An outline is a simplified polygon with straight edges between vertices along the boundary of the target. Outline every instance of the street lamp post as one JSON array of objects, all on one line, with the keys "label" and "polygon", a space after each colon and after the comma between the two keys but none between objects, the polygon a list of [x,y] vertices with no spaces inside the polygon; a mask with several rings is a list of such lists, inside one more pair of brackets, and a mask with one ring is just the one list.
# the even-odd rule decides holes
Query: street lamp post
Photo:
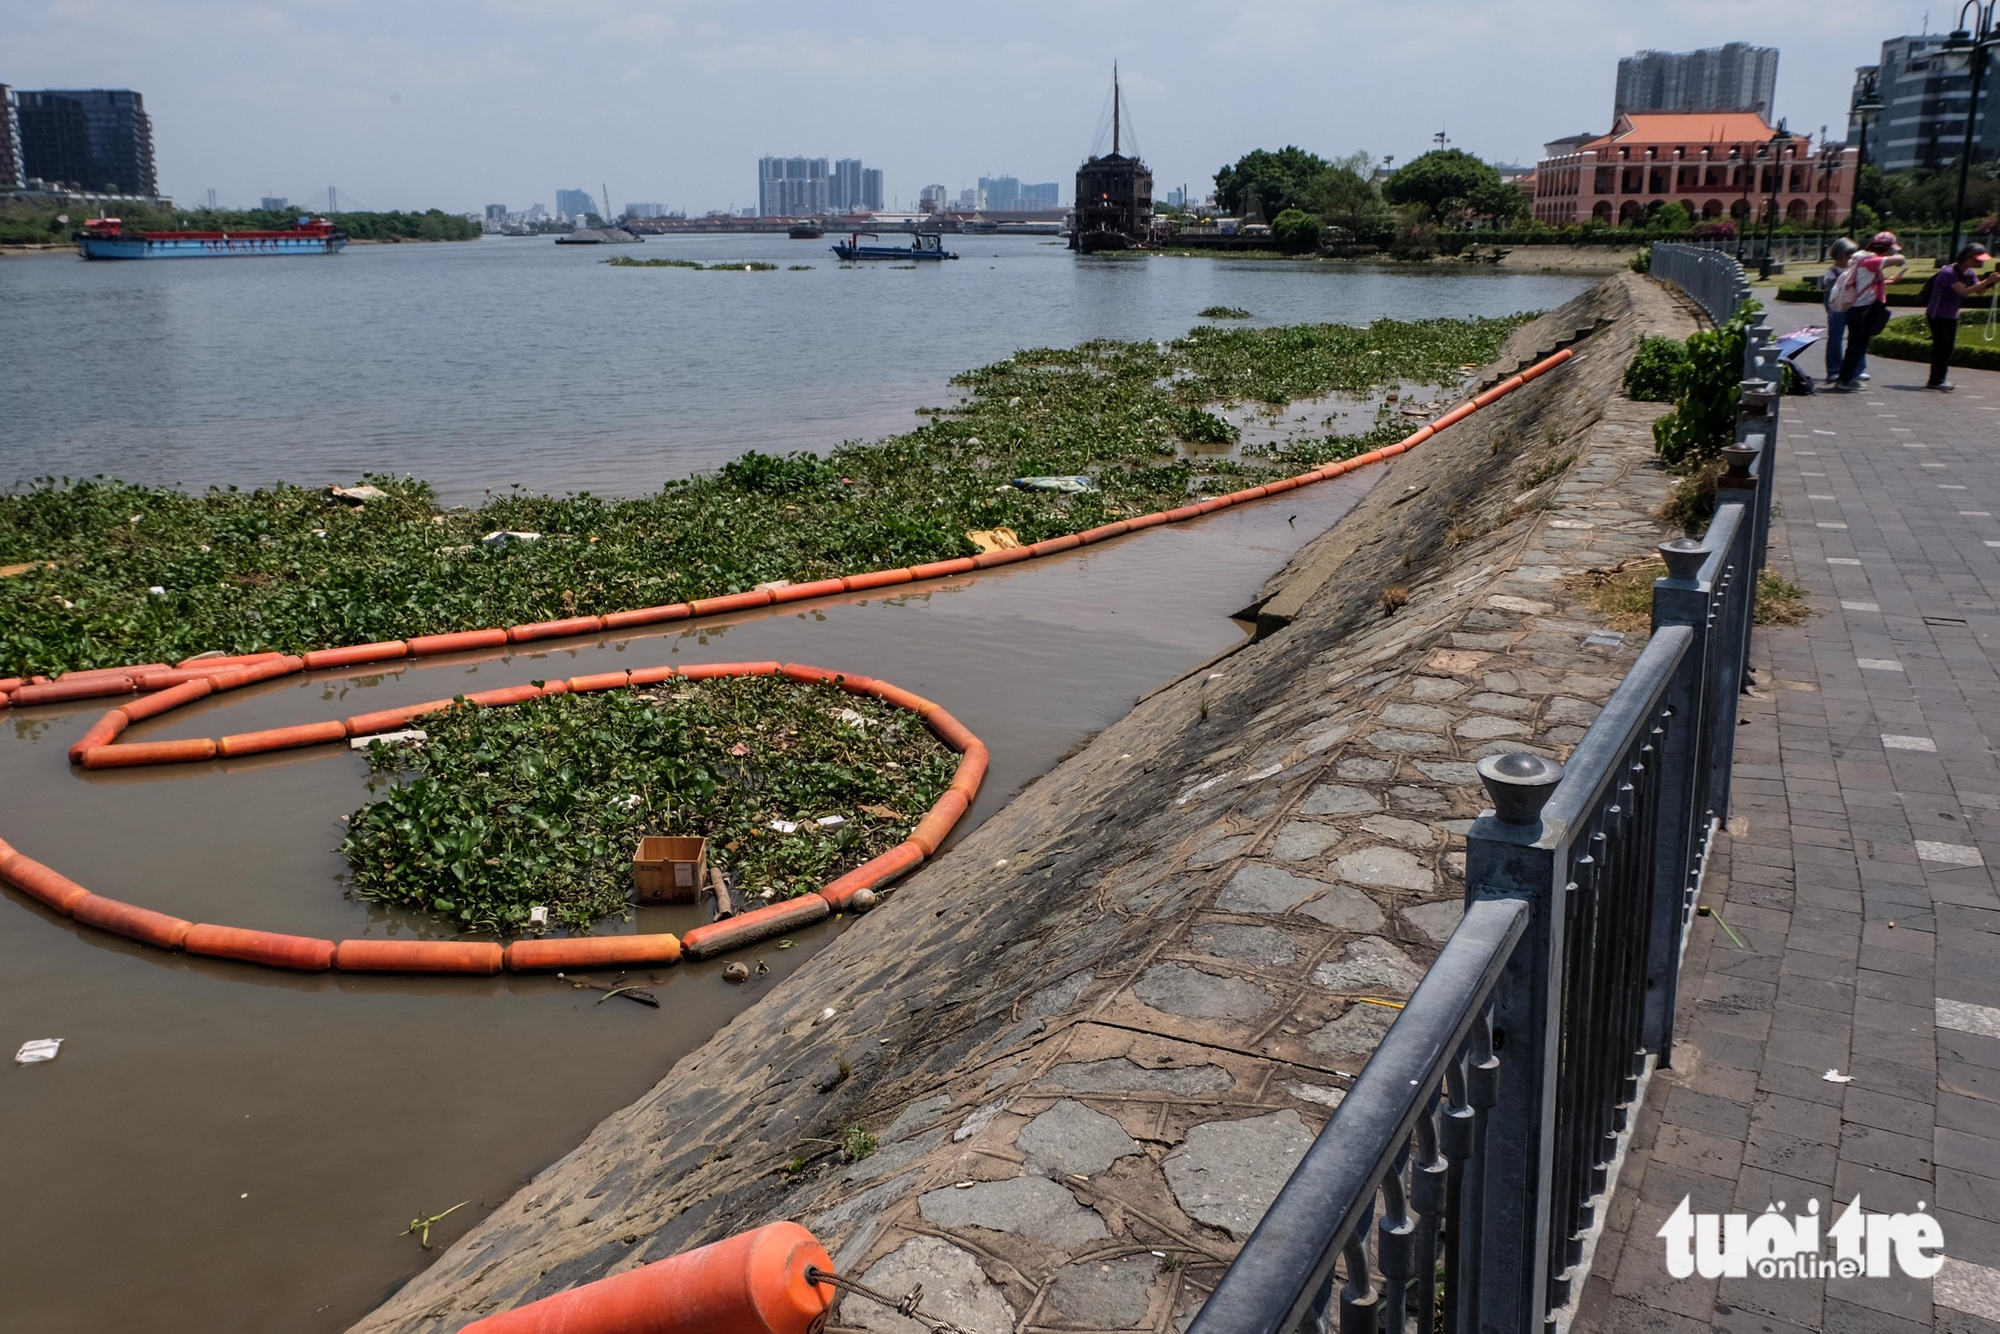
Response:
[{"label": "street lamp post", "polygon": [[1773,165],[1766,169],[1772,172],[1767,207],[1765,244],[1760,265],[1760,278],[1768,279],[1772,272],[1771,252],[1779,204],[1779,192],[1782,186],[1785,168],[1784,153],[1791,137],[1782,119],[1771,139],[1763,148],[1770,152]]},{"label": "street lamp post", "polygon": [[1948,69],[1955,73],[1970,71],[1970,88],[1965,112],[1963,141],[1958,164],[1958,187],[1953,216],[1953,230],[1948,257],[1954,261],[1960,245],[1971,158],[1974,151],[1976,122],[1984,72],[1991,50],[2000,45],[2000,34],[1995,31],[1995,0],[1982,4],[1977,0],[1966,0],[1960,11],[1957,28],[1949,35],[1939,52]]},{"label": "street lamp post", "polygon": [[1832,182],[1843,161],[1845,144],[1827,141],[1824,126],[1821,133],[1822,144],[1819,165],[1822,181],[1823,201],[1820,211],[1822,215],[1819,228],[1820,260],[1826,261],[1829,235],[1827,229],[1834,221],[1831,205]]}]

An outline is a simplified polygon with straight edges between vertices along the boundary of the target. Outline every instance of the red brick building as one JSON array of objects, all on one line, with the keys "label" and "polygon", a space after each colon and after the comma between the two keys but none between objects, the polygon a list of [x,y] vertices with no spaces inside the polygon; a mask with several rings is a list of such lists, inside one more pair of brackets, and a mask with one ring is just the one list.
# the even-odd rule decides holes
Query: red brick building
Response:
[{"label": "red brick building", "polygon": [[1618,225],[1643,218],[1669,202],[1678,202],[1698,221],[1725,218],[1761,221],[1774,191],[1780,218],[1797,226],[1833,227],[1846,218],[1852,205],[1856,150],[1836,144],[1837,154],[1816,152],[1809,136],[1779,135],[1756,113],[1629,113],[1620,115],[1611,133],[1595,138],[1576,136],[1550,143],[1536,169],[1533,211],[1537,220],[1551,226],[1579,225],[1593,218]]}]

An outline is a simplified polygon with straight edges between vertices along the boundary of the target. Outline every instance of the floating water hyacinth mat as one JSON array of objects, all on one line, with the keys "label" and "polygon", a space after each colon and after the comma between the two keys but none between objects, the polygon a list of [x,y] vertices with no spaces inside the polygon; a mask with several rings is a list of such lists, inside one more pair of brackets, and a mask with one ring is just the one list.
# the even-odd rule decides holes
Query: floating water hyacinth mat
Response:
[{"label": "floating water hyacinth mat", "polygon": [[[739,592],[779,579],[800,582],[977,554],[967,532],[1007,527],[1029,544],[1292,474],[1401,440],[1414,426],[1390,419],[1359,435],[1325,434],[1224,458],[1183,456],[1181,445],[1234,442],[1238,430],[1212,409],[1244,402],[1271,406],[1398,383],[1456,385],[1463,365],[1487,362],[1524,317],[1249,329],[1202,327],[1171,343],[1098,341],[1067,349],[1035,349],[956,377],[963,401],[923,411],[925,425],[876,443],[849,442],[822,456],[745,454],[711,475],[680,480],[644,497],[497,495],[476,509],[442,509],[422,481],[371,478],[384,496],[355,506],[297,486],[190,494],[105,480],[42,480],[0,502],[0,677],[179,659],[200,652],[293,651],[602,613]],[[1076,494],[1013,488],[1011,478],[1083,474],[1093,488]],[[497,532],[534,532],[538,540],[485,544]]]},{"label": "floating water hyacinth mat", "polygon": [[382,790],[349,817],[349,833],[340,849],[349,862],[351,892],[356,898],[431,913],[467,931],[530,933],[530,908],[546,905],[551,927],[581,927],[626,913],[633,851],[643,835],[706,836],[711,866],[734,874],[751,907],[767,889],[774,901],[812,891],[901,842],[950,783],[960,761],[914,714],[826,685],[800,685],[772,676],[669,682],[656,688],[552,696],[500,708],[463,708],[422,720],[429,739],[419,747],[377,742],[367,752]]}]

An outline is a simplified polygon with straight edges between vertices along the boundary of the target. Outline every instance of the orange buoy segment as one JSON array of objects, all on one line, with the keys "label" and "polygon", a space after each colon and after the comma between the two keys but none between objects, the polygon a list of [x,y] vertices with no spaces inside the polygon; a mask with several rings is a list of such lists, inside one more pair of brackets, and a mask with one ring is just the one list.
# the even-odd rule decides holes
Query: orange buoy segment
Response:
[{"label": "orange buoy segment", "polygon": [[865,863],[828,884],[819,893],[835,911],[845,911],[858,891],[878,889],[918,866],[925,860],[925,853],[919,845],[905,840],[889,851]]},{"label": "orange buoy segment", "polygon": [[71,765],[81,765],[85,754],[94,747],[111,744],[130,722],[128,716],[120,710],[114,708],[101,717],[69,748],[68,755]]},{"label": "orange buoy segment", "polygon": [[330,649],[314,650],[304,655],[306,670],[316,670],[403,658],[409,654],[408,646],[404,641],[395,640]]},{"label": "orange buoy segment", "polygon": [[670,665],[634,670],[628,675],[629,684],[634,687],[646,686],[662,683],[679,674],[679,669]]},{"label": "orange buoy segment", "polygon": [[[174,664],[176,669],[216,669],[232,666],[246,666],[283,657],[282,653],[275,651],[267,651],[249,654],[204,656],[190,657]],[[152,669],[146,668],[133,668],[135,674]]]},{"label": "orange buoy segment", "polygon": [[463,1334],[817,1334],[837,1294],[832,1285],[808,1281],[807,1269],[833,1274],[833,1261],[809,1231],[794,1222],[769,1225],[465,1325]]},{"label": "orange buoy segment", "polygon": [[66,702],[75,700],[134,693],[138,686],[129,675],[95,675],[75,680],[23,685],[12,693],[12,702],[17,705]]},{"label": "orange buoy segment", "polygon": [[677,674],[689,680],[697,680],[733,676],[751,676],[774,675],[780,671],[780,663],[773,661],[748,663],[719,663],[697,664],[679,668]]},{"label": "orange buoy segment", "polygon": [[604,627],[603,619],[595,615],[514,626],[508,629],[506,633],[510,642],[522,642],[600,632]]},{"label": "orange buoy segment", "polygon": [[965,792],[950,787],[938,800],[910,834],[910,840],[922,848],[927,856],[933,855],[970,805]]},{"label": "orange buoy segment", "polygon": [[22,854],[15,853],[0,861],[0,878],[31,897],[66,916],[70,915],[76,902],[89,895],[89,891],[43,864]]},{"label": "orange buoy segment", "polygon": [[511,971],[524,971],[621,966],[671,965],[678,962],[682,952],[682,942],[671,934],[658,934],[563,938],[514,941],[505,948],[505,965]]},{"label": "orange buoy segment", "polygon": [[948,790],[961,791],[969,803],[974,798],[989,766],[990,757],[987,748],[975,738],[972,744],[964,749],[956,772]]},{"label": "orange buoy segment", "polygon": [[840,578],[832,578],[785,586],[772,591],[772,602],[778,604],[833,595],[846,591],[846,581]]},{"label": "orange buoy segment", "polygon": [[624,629],[687,618],[692,614],[691,605],[685,602],[607,614],[602,618],[605,629],[612,630]]},{"label": "orange buoy segment", "polygon": [[505,629],[489,629],[416,637],[406,641],[410,655],[421,657],[434,656],[471,650],[504,646],[508,641]]},{"label": "orange buoy segment", "polygon": [[1032,546],[1022,546],[1003,550],[984,552],[972,558],[971,562],[974,568],[984,569],[1017,562],[1034,558],[1037,553]]},{"label": "orange buoy segment", "polygon": [[912,581],[943,577],[949,577],[968,572],[976,568],[974,559],[962,557],[917,565],[908,568]]},{"label": "orange buoy segment", "polygon": [[753,590],[747,592],[710,598],[692,600],[691,605],[694,616],[705,616],[759,608],[770,604],[772,596],[770,590]]},{"label": "orange buoy segment", "polygon": [[497,943],[436,940],[395,940],[349,939],[337,943],[333,957],[333,966],[338,970],[416,973],[496,974],[501,971],[504,961],[504,948]]},{"label": "orange buoy segment", "polygon": [[167,712],[184,704],[191,703],[212,693],[215,687],[208,677],[202,676],[120,705],[118,711],[125,715],[129,722],[135,722]]},{"label": "orange buoy segment", "polygon": [[338,720],[224,736],[217,744],[217,753],[226,756],[238,756],[318,744],[345,739],[347,735],[346,725]]},{"label": "orange buoy segment", "polygon": [[567,680],[568,693],[587,693],[626,687],[630,683],[628,671],[619,671],[576,676]]},{"label": "orange buoy segment", "polygon": [[691,959],[701,959],[763,940],[819,921],[830,915],[832,905],[820,893],[806,893],[795,898],[692,929],[683,937],[682,948]]},{"label": "orange buoy segment", "polygon": [[96,746],[83,754],[83,767],[93,770],[109,768],[206,761],[215,758],[218,743],[209,737],[173,741],[128,743]]},{"label": "orange buoy segment", "polygon": [[420,717],[449,710],[455,702],[450,699],[445,699],[353,716],[345,720],[345,728],[350,738],[378,732],[398,730]]},{"label": "orange buoy segment", "polygon": [[846,591],[863,591],[912,581],[912,571],[907,568],[897,568],[847,576],[842,581]]},{"label": "orange buoy segment", "polygon": [[193,924],[186,920],[89,893],[73,903],[71,914],[74,919],[127,938],[167,950],[180,950]]},{"label": "orange buoy segment", "polygon": [[189,953],[304,971],[324,971],[331,967],[335,949],[333,941],[254,930],[198,923],[185,935],[184,948]]},{"label": "orange buoy segment", "polygon": [[980,742],[978,738],[952,715],[940,706],[934,704],[919,712],[932,732],[950,748],[961,753]]}]

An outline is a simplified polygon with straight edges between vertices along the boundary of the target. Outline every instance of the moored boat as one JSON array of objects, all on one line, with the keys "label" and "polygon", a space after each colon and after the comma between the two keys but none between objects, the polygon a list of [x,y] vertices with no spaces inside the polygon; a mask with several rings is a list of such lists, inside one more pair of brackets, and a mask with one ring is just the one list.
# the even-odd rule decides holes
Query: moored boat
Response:
[{"label": "moored boat", "polygon": [[820,239],[824,236],[824,231],[821,227],[808,223],[801,223],[791,227],[788,233],[789,239],[800,240],[807,240]]},{"label": "moored boat", "polygon": [[309,255],[336,255],[348,242],[348,236],[325,218],[301,217],[293,227],[283,229],[228,231],[151,231],[127,230],[118,218],[89,219],[75,238],[84,259],[142,259]]},{"label": "moored boat", "polygon": [[860,260],[938,261],[959,258],[956,253],[942,250],[941,235],[935,233],[915,233],[910,247],[872,246],[862,244],[862,237],[879,238],[879,234],[855,232],[848,242],[838,243],[830,248],[843,261]]}]

